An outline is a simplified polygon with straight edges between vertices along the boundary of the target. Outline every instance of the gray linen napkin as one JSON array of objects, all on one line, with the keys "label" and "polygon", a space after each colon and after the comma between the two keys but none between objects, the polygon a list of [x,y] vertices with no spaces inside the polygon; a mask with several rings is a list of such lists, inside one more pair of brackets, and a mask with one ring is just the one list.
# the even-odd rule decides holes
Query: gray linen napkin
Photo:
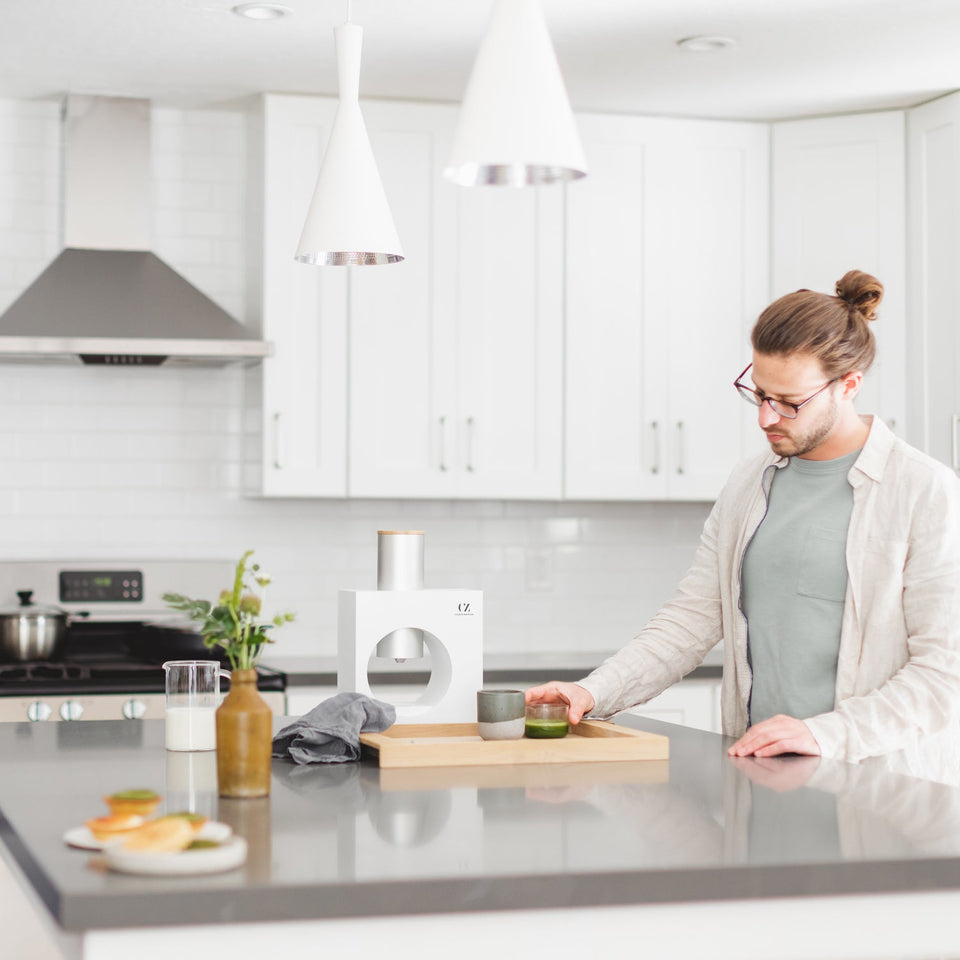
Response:
[{"label": "gray linen napkin", "polygon": [[358,760],[360,756],[360,732],[382,732],[395,722],[396,712],[392,705],[355,692],[339,693],[323,701],[307,713],[278,732],[273,739],[273,757],[288,758],[299,764],[318,763],[337,763]]}]

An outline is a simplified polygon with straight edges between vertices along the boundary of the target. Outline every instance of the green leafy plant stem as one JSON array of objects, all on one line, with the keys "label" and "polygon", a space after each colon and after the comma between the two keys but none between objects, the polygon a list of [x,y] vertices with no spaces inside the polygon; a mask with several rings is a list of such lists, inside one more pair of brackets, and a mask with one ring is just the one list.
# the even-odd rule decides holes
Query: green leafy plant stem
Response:
[{"label": "green leafy plant stem", "polygon": [[[277,614],[267,623],[259,619],[270,578],[261,571],[258,564],[249,562],[254,551],[248,549],[238,561],[232,588],[222,591],[216,604],[203,600],[194,600],[181,594],[169,593],[163,595],[163,599],[169,606],[182,612],[199,625],[205,646],[209,649],[222,648],[233,670],[249,670],[255,667],[266,645],[275,641],[269,636],[269,630],[295,620],[292,613]],[[247,583],[249,576],[255,584]]]}]

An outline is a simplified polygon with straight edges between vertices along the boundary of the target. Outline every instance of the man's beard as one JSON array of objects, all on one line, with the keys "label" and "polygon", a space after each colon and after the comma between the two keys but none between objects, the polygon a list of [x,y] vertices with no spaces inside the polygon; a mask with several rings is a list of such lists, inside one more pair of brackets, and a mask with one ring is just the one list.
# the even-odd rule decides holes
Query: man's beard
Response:
[{"label": "man's beard", "polygon": [[[777,426],[763,432],[784,435],[784,440],[777,442],[771,442],[771,450],[781,456],[789,457],[805,455],[821,445],[835,427],[839,419],[839,406],[833,395],[829,395],[830,405],[819,420],[808,426],[804,432],[792,432]],[[796,421],[786,420],[788,424]]]}]

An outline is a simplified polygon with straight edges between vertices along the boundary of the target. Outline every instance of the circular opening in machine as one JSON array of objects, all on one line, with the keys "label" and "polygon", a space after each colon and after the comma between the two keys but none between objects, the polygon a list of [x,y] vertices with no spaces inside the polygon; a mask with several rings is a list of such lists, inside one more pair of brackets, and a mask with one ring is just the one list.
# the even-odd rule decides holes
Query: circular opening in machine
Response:
[{"label": "circular opening in machine", "polygon": [[[449,656],[437,637],[427,630],[413,626],[397,629],[381,638],[374,647],[367,662],[367,680],[372,696],[398,707],[428,706],[437,702],[446,691],[438,688],[445,681],[449,687]],[[447,663],[447,670],[437,668]]]}]

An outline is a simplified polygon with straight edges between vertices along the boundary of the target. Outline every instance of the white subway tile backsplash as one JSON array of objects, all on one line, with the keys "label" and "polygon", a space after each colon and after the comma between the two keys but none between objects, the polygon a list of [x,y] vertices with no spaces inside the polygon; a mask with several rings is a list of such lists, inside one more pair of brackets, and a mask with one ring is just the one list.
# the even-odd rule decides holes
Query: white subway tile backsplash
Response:
[{"label": "white subway tile backsplash", "polygon": [[188,274],[191,266],[207,263],[211,257],[212,249],[212,242],[207,238],[191,238],[183,236],[171,237],[158,236],[156,238],[155,251],[161,258],[166,260],[184,274]]},{"label": "white subway tile backsplash", "polygon": [[527,521],[527,534],[528,542],[561,544],[576,543],[581,537],[581,521],[574,517],[555,517],[549,519]]},{"label": "white subway tile backsplash", "polygon": [[213,238],[212,249],[212,255],[216,263],[230,265],[235,268],[242,265],[244,256],[243,243],[240,237],[242,232],[238,229],[231,235],[237,239]]},{"label": "white subway tile backsplash", "polygon": [[4,490],[4,496],[11,490],[32,491],[42,486],[45,474],[45,465],[41,462],[26,462],[17,460],[15,452],[7,452],[4,456],[2,466],[0,470],[0,489]]},{"label": "white subway tile backsplash", "polygon": [[159,461],[125,462],[100,462],[100,487],[107,489],[122,489],[151,490],[164,487],[164,472],[168,465]]},{"label": "white subway tile backsplash", "polygon": [[44,255],[48,247],[47,240],[43,233],[5,233],[0,233],[0,258],[28,258],[35,262],[45,260]]},{"label": "white subway tile backsplash", "polygon": [[217,465],[208,461],[203,461],[198,463],[184,462],[164,462],[159,464],[158,487],[188,490],[192,489],[201,490],[217,489]]},{"label": "white subway tile backsplash", "polygon": [[[155,218],[162,212],[172,209],[213,209],[214,184],[195,182],[185,182],[177,180],[162,180],[155,177],[153,188],[155,205]],[[156,230],[156,218],[154,224]]]},{"label": "white subway tile backsplash", "polygon": [[49,465],[51,461],[74,460],[85,455],[81,444],[77,443],[79,436],[68,433],[58,433],[45,430],[43,432],[22,434],[18,438],[17,458],[20,463],[38,461]]},{"label": "white subway tile backsplash", "polygon": [[188,152],[180,156],[179,174],[187,181],[239,183],[242,178],[242,166],[237,162],[232,163],[224,161],[223,157],[199,154],[192,154]]},{"label": "white subway tile backsplash", "polygon": [[[243,213],[243,198],[238,190],[238,180],[230,178],[208,184],[211,194],[209,204],[206,208],[219,211],[233,211],[239,214]],[[236,172],[240,169],[238,165],[230,168]]]},{"label": "white subway tile backsplash", "polygon": [[13,151],[13,159],[12,172],[16,175],[50,178],[56,176],[59,159],[55,151],[50,149],[50,145],[42,143],[18,144]]},{"label": "white subway tile backsplash", "polygon": [[[230,222],[225,214],[214,211],[207,211],[191,210],[182,212],[182,233],[189,237],[197,237],[217,238],[228,232],[237,233],[237,225]],[[211,256],[213,251],[211,246]]]},{"label": "white subway tile backsplash", "polygon": [[173,151],[168,152],[157,148],[156,142],[157,132],[155,127],[153,133],[153,141],[151,157],[151,167],[154,181],[165,181],[179,183],[183,178],[183,158],[181,154]]},{"label": "white subway tile backsplash", "polygon": [[168,241],[175,244],[177,239],[183,232],[184,211],[178,206],[159,207],[155,210],[152,220],[152,233],[155,245],[159,246]]}]

